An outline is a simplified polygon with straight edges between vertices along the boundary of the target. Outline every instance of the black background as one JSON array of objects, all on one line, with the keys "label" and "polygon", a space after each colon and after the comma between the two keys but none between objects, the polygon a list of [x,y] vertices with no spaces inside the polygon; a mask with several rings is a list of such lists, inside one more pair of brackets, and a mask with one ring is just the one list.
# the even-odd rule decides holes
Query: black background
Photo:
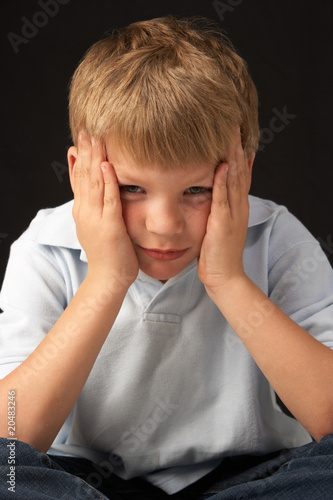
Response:
[{"label": "black background", "polygon": [[[2,0],[0,5],[1,53],[1,113],[0,248],[0,283],[3,276],[11,242],[21,234],[39,209],[58,205],[71,199],[72,195],[67,177],[66,151],[71,144],[68,126],[67,109],[68,82],[80,59],[88,47],[107,32],[135,21],[171,14],[182,16],[202,15],[212,20],[225,31],[246,61],[259,92],[260,106],[260,126],[263,132],[261,148],[256,157],[251,193],[284,204],[296,215],[321,242],[328,256],[333,264],[332,197],[333,113],[333,2],[329,0],[228,0],[217,2],[200,0],[138,1],[123,0],[119,2],[100,0],[89,1],[61,0],[61,5],[54,0]],[[274,116],[284,111],[289,115],[284,124]],[[50,8],[53,14],[46,14],[41,4]]]}]

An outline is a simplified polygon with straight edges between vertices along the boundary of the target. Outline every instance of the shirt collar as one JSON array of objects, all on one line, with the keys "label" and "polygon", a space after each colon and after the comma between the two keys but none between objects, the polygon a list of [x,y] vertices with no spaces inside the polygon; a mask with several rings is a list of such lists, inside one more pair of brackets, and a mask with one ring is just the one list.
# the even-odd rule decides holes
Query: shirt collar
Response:
[{"label": "shirt collar", "polygon": [[35,231],[34,240],[41,245],[55,246],[65,248],[77,250],[81,251],[81,260],[88,262],[85,253],[78,240],[76,233],[76,228],[72,213],[74,199],[62,205],[55,208],[44,209],[40,211],[32,223],[32,228],[35,227]]},{"label": "shirt collar", "polygon": [[250,210],[248,227],[250,228],[261,224],[265,222],[271,218],[274,214],[276,212],[277,206],[276,204],[270,201],[266,200],[250,195],[249,196]]},{"label": "shirt collar", "polygon": [[[58,207],[49,209],[41,210],[37,215],[32,224],[35,228],[35,233],[34,240],[38,243],[44,245],[55,246],[77,250],[81,251],[80,260],[87,261],[86,255],[77,238],[75,223],[72,214],[73,200]],[[275,205],[259,198],[249,195],[250,211],[248,228],[256,226],[265,222],[272,217],[276,209]]]}]

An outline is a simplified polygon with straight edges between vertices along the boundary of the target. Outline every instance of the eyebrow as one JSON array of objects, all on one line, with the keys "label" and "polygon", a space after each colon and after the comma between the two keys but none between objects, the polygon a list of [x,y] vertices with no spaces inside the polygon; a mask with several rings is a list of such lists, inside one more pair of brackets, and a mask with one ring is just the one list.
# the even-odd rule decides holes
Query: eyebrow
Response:
[{"label": "eyebrow", "polygon": [[[214,179],[214,172],[207,172],[206,175],[201,176],[196,179],[187,181],[186,176],[184,179],[184,185],[187,187],[199,186],[206,187],[212,187]],[[129,176],[116,171],[115,169],[119,184],[124,185],[135,185],[143,187],[146,183],[146,178],[139,177],[133,176]]]},{"label": "eyebrow", "polygon": [[[111,163],[114,169],[119,182],[122,184],[142,186],[145,182],[147,177],[146,176],[142,177],[142,172],[139,167],[130,168],[130,172],[128,171],[128,167],[124,167],[121,161],[114,161],[110,161],[106,154],[106,159]],[[194,171],[190,168],[179,169],[183,172],[185,181],[187,185],[187,187],[200,186],[204,187],[205,184],[213,184],[216,169],[219,163],[216,165],[212,163],[211,165],[203,166],[198,166],[196,170],[198,175],[198,180],[194,180],[193,182],[187,183],[186,179],[187,173],[191,173]],[[177,171],[177,169],[171,169],[170,173]],[[166,169],[161,169],[161,172],[166,172]],[[121,183],[119,178],[119,177],[121,178]]]},{"label": "eyebrow", "polygon": [[144,179],[140,179],[134,178],[136,177],[131,178],[126,175],[120,174],[115,170],[116,171],[116,175],[118,179],[118,180],[121,184],[136,185],[140,185],[144,183],[145,181]]}]

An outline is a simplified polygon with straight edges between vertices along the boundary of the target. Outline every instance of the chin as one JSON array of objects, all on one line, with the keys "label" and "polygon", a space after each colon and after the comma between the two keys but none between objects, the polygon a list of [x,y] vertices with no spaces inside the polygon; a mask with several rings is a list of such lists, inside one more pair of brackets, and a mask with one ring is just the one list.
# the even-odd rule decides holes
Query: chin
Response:
[{"label": "chin", "polygon": [[149,265],[143,265],[139,268],[146,274],[152,278],[164,282],[180,273],[188,264],[188,261],[182,265],[181,263],[174,264],[168,263],[167,266],[163,263],[154,262]]}]

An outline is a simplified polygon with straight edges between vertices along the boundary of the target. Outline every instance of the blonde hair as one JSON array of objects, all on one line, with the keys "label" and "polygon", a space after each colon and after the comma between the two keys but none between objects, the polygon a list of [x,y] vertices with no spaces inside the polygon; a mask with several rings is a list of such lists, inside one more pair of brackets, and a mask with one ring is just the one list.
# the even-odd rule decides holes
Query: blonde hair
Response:
[{"label": "blonde hair", "polygon": [[79,130],[86,130],[90,135],[103,140],[110,135],[115,143],[125,149],[138,164],[156,164],[163,167],[205,162],[216,163],[224,158],[233,138],[236,125],[240,125],[244,150],[249,154],[257,150],[259,137],[257,92],[243,60],[224,36],[213,31],[205,20],[182,19],[170,16],[132,24],[96,43],[89,49],[73,76],[70,87],[69,111],[72,139],[76,145]]}]

